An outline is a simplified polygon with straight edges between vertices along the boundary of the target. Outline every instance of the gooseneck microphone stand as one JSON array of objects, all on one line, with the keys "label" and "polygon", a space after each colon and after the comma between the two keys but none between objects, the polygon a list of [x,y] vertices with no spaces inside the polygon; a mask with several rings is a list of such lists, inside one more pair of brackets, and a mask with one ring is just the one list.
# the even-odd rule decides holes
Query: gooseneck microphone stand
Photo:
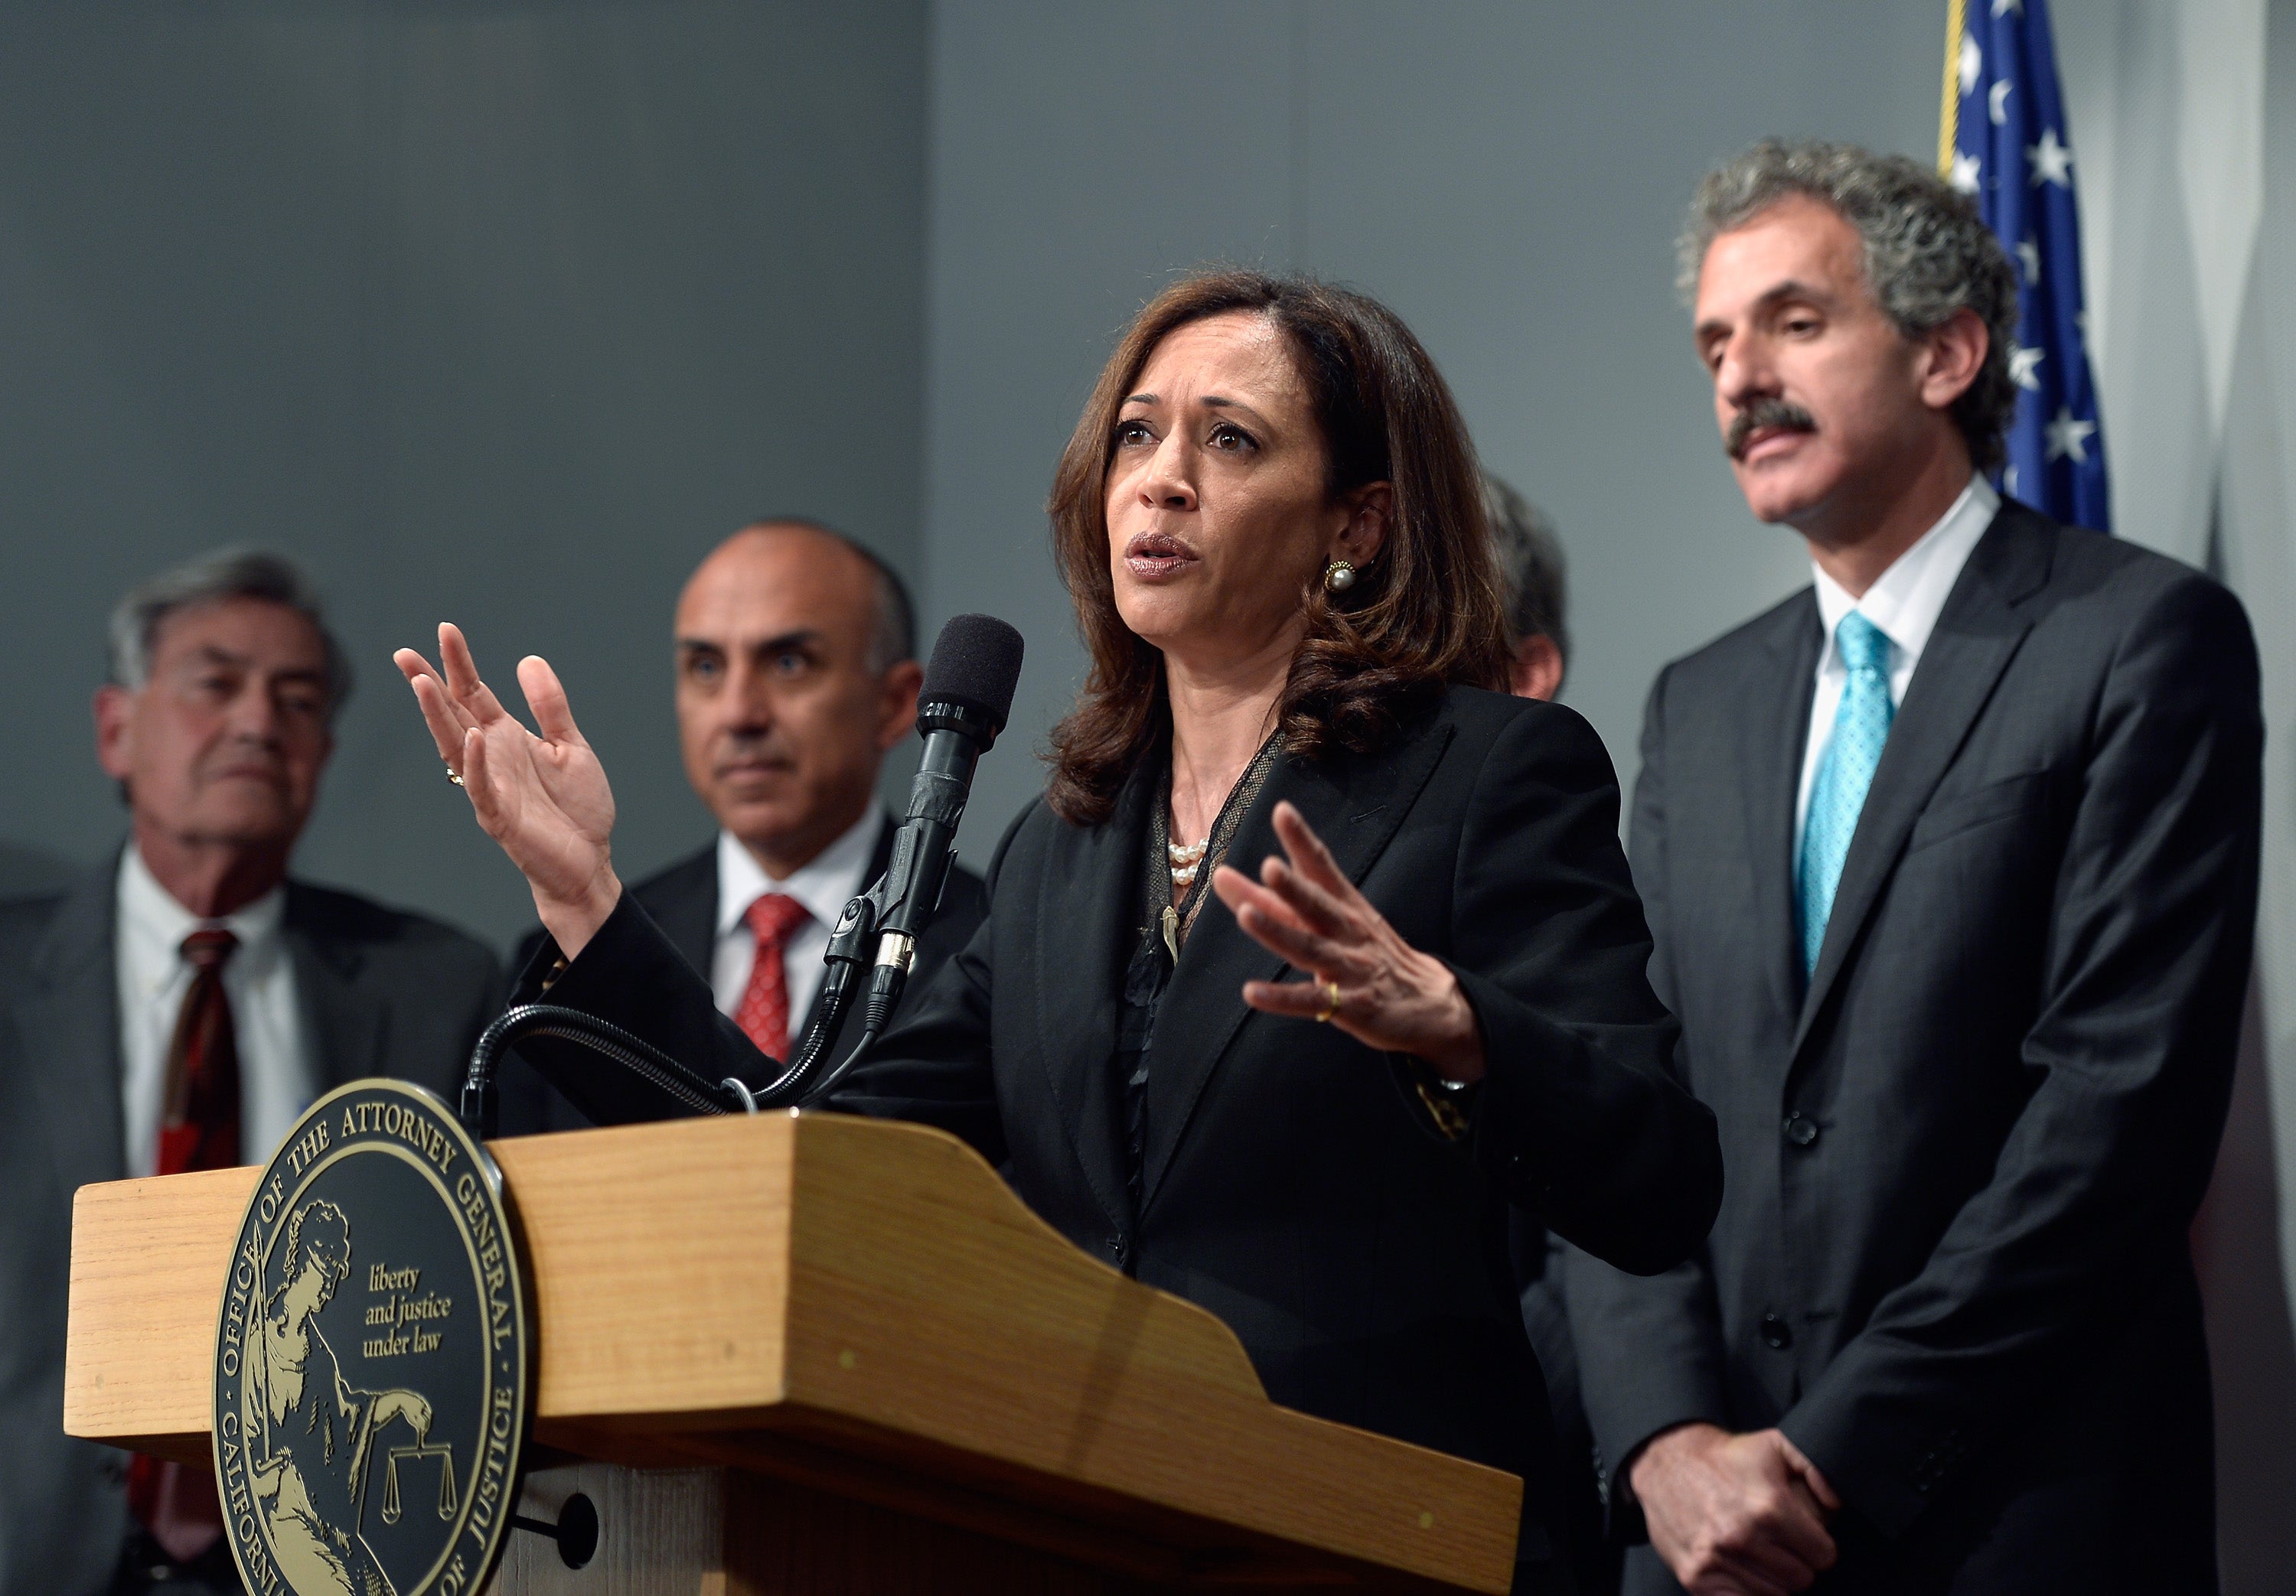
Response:
[{"label": "gooseneck microphone stand", "polygon": [[[873,887],[849,901],[832,933],[816,1016],[791,1060],[760,1089],[731,1076],[715,1084],[618,1027],[573,1009],[540,1003],[514,1007],[490,1025],[472,1053],[462,1094],[459,1116],[475,1136],[492,1137],[498,1127],[497,1067],[502,1052],[521,1036],[543,1036],[579,1044],[620,1064],[687,1112],[701,1115],[753,1113],[821,1101],[869,1053],[889,1025],[913,965],[917,937],[939,906],[977,761],[1004,729],[1021,667],[1024,642],[1016,629],[993,617],[963,614],[945,625],[926,671],[916,716],[925,747],[886,870]],[[865,959],[871,965],[862,1035],[843,1061],[823,1072],[832,1039],[837,1035]]]},{"label": "gooseneck microphone stand", "polygon": [[[853,1052],[825,1076],[815,1082],[848,1006],[877,915],[877,900],[885,884],[850,899],[840,916],[826,954],[821,1000],[800,1048],[776,1077],[762,1089],[751,1089],[735,1076],[714,1083],[618,1026],[580,1011],[545,1003],[519,1004],[489,1024],[474,1048],[462,1090],[457,1117],[474,1137],[487,1141],[498,1134],[499,1091],[496,1079],[502,1054],[521,1039],[536,1035],[577,1044],[621,1065],[697,1116],[732,1115],[800,1104],[824,1095],[875,1044],[899,991],[881,1003],[873,989],[863,1034]],[[904,976],[912,945],[896,950]]]},{"label": "gooseneck microphone stand", "polygon": [[526,1036],[545,1036],[578,1044],[624,1066],[699,1116],[745,1112],[746,1092],[737,1081],[714,1083],[646,1043],[607,1021],[570,1008],[534,1003],[512,1007],[488,1026],[473,1050],[462,1091],[457,1117],[475,1138],[492,1139],[498,1130],[499,1097],[496,1076],[501,1055],[512,1044]]}]

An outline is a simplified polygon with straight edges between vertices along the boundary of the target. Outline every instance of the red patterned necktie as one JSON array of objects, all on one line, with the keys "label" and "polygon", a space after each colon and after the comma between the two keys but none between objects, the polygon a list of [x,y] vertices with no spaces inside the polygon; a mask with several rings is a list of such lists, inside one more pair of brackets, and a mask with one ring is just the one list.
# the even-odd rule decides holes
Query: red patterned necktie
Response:
[{"label": "red patterned necktie", "polygon": [[[156,1166],[159,1175],[234,1166],[241,1162],[241,1084],[234,1025],[221,972],[238,944],[234,934],[220,929],[194,931],[181,945],[181,955],[193,973],[180,1009],[168,1049]],[[138,1453],[131,1461],[128,1481],[129,1509],[165,1551],[178,1562],[190,1562],[216,1543],[222,1533],[222,1519],[210,1471]]]},{"label": "red patterned necktie", "polygon": [[743,916],[755,938],[755,954],[749,980],[734,1015],[737,1025],[760,1050],[775,1060],[786,1060],[789,1043],[790,1003],[784,950],[789,937],[811,915],[800,902],[785,895],[768,893],[753,901]]}]

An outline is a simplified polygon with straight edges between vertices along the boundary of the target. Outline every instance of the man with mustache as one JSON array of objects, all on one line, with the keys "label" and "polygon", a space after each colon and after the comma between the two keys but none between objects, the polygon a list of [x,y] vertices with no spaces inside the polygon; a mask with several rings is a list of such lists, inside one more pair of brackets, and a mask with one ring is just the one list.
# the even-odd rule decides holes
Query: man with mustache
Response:
[{"label": "man with mustache", "polygon": [[289,877],[290,855],[311,815],[351,673],[306,577],[278,555],[227,549],[163,573],[129,593],[111,616],[110,680],[94,695],[96,755],[129,810],[130,838],[102,867],[62,889],[0,906],[0,1596],[97,1596],[105,1592],[239,1592],[209,1469],[136,1457],[63,1436],[60,1428],[73,1193],[83,1183],[262,1162],[313,1100],[353,1078],[397,1075],[451,1096],[473,1044],[499,1006],[499,967],[488,948],[444,925]]},{"label": "man with mustache", "polygon": [[1629,1556],[1629,1592],[2150,1592],[2215,1589],[2210,1388],[2187,1230],[2209,1178],[2226,1106],[2256,908],[2261,743],[2257,654],[2242,606],[2202,574],[2135,545],[2052,522],[1988,483],[2015,401],[2016,270],[1969,203],[1915,162],[1837,145],[1763,143],[1706,176],[1683,235],[1684,281],[1732,469],[1757,519],[1793,528],[1811,553],[1813,585],[1660,674],[1648,701],[1630,854],[1654,936],[1652,984],[1684,1024],[1677,1068],[1720,1119],[1729,1179],[1721,1215],[1698,1259],[1645,1281],[1573,1254],[1566,1294],[1615,1530],[1649,1538]]},{"label": "man with mustache", "polygon": [[[778,518],[742,527],[705,558],[685,586],[675,614],[676,704],[686,777],[721,828],[713,843],[627,890],[715,990],[718,1006],[770,1057],[785,1060],[809,1027],[831,930],[846,903],[884,872],[897,827],[875,795],[882,759],[913,731],[922,671],[915,658],[913,610],[901,578],[873,552],[840,533],[801,518]],[[968,940],[986,913],[986,890],[978,874],[953,866],[939,913],[919,939],[907,992],[921,992],[940,964]],[[504,1069],[504,1130],[578,1127],[588,1121],[521,1062]],[[862,1003],[849,1004],[829,1056],[840,1060],[859,1041]],[[520,967],[543,945],[538,929],[522,947]]]}]

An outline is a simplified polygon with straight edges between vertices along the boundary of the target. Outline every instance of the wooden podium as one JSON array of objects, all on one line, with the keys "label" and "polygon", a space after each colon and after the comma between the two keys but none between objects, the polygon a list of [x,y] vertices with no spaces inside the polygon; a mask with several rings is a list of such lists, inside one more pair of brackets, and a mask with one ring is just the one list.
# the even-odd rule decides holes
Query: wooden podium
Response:
[{"label": "wooden podium", "polygon": [[[775,1114],[513,1139],[493,1143],[524,1239],[539,1350],[523,1514],[554,1522],[577,1492],[592,1499],[600,1524],[594,1556],[573,1569],[546,1536],[514,1530],[495,1591],[732,1596],[938,1592],[1119,1593],[1207,1587],[1505,1592],[1511,1575],[1521,1482],[1513,1476],[1272,1405],[1232,1332],[1209,1313],[1125,1277],[1078,1251],[1036,1218],[968,1146],[931,1129],[832,1116]],[[79,1436],[206,1463],[214,1340],[226,1256],[257,1172],[250,1168],[87,1186],[76,1198],[63,1428]]]}]

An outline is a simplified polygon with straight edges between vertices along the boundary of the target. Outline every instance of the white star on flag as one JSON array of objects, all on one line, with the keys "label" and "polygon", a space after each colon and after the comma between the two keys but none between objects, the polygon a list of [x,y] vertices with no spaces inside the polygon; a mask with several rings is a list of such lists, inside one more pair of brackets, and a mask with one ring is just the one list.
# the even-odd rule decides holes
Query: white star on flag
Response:
[{"label": "white star on flag", "polygon": [[1991,14],[1997,18],[2013,12],[2021,16],[2023,14],[2021,0],[1993,0]]},{"label": "white star on flag", "polygon": [[1961,40],[1958,61],[1958,72],[1960,93],[1964,97],[1972,92],[1981,76],[1982,53],[1974,38],[1964,32]]},{"label": "white star on flag", "polygon": [[2005,125],[2005,101],[2014,86],[2007,78],[1995,81],[1988,92],[1988,113],[1990,121],[1997,127]]},{"label": "white star on flag", "polygon": [[2054,128],[2046,128],[2039,144],[2027,147],[2027,154],[2033,167],[2032,183],[2037,187],[2046,183],[2053,183],[2061,187],[2070,187],[2070,169],[2072,159],[2070,148],[2061,143]]},{"label": "white star on flag", "polygon": [[2045,357],[2046,350],[2038,348],[2019,346],[2013,343],[2009,355],[2010,377],[2018,388],[2038,392],[2039,385],[2035,373],[2038,365]]},{"label": "white star on flag", "polygon": [[2026,283],[2030,284],[2037,282],[2041,274],[2040,256],[2036,240],[2030,234],[2016,246],[2015,252],[2022,267]]},{"label": "white star on flag", "polygon": [[1978,156],[1956,152],[1952,159],[1952,168],[1948,181],[1953,189],[1964,195],[1975,195],[1980,189],[1980,161]]},{"label": "white star on flag", "polygon": [[2079,464],[2087,462],[2086,439],[2097,430],[2095,423],[2073,418],[2068,407],[2061,407],[2058,416],[2045,427],[2047,459],[2051,462],[2069,457]]}]

